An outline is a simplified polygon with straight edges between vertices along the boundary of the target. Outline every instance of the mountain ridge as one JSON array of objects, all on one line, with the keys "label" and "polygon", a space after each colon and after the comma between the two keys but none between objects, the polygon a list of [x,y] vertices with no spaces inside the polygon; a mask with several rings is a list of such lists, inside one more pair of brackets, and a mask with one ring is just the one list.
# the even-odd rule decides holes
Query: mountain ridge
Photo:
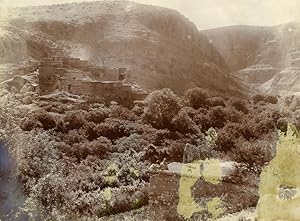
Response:
[{"label": "mountain ridge", "polygon": [[[128,68],[133,81],[137,82],[147,89],[157,89],[168,87],[180,94],[189,88],[198,86],[206,89],[212,93],[226,94],[240,93],[239,83],[228,75],[229,70],[226,63],[222,57],[204,35],[200,33],[195,25],[177,11],[155,6],[150,6],[129,1],[97,1],[99,2],[71,3],[59,5],[26,7],[16,9],[18,12],[8,19],[8,30],[20,39],[19,53],[6,56],[7,60],[21,60],[27,57],[35,59],[57,53],[69,56],[81,57],[88,60],[92,63],[110,66],[120,66]],[[0,53],[5,54],[16,49],[7,47],[12,45],[9,38],[0,49]]]},{"label": "mountain ridge", "polygon": [[202,32],[212,41],[215,47],[223,57],[225,61],[228,64],[230,71],[243,80],[257,87],[262,91],[274,93],[279,93],[296,94],[300,92],[300,88],[295,85],[300,84],[298,76],[300,66],[299,62],[300,58],[300,22],[292,22],[274,26],[234,26],[207,30]]}]

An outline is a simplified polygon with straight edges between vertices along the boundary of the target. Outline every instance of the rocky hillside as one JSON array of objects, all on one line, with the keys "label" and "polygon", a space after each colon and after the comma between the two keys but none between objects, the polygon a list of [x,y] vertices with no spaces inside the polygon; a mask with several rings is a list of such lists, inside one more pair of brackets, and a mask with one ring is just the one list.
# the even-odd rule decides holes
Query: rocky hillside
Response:
[{"label": "rocky hillside", "polygon": [[300,23],[295,22],[272,27],[235,26],[203,31],[202,33],[206,35],[224,58],[231,71],[236,73],[239,77],[248,82],[257,85],[260,89],[275,92],[296,93],[300,92],[299,86],[300,84],[299,76],[300,60]]},{"label": "rocky hillside", "polygon": [[109,66],[117,66],[126,67],[130,70],[131,80],[137,82],[146,88],[153,89],[168,87],[179,93],[191,87],[198,86],[205,88],[214,93],[233,93],[237,90],[241,91],[241,87],[237,81],[226,75],[229,70],[223,58],[209,42],[205,35],[199,33],[195,25],[176,11],[164,8],[139,4],[127,1],[99,1],[99,2],[63,4],[59,5],[17,8],[7,20],[1,23],[2,27],[0,49],[0,59],[2,63],[23,60],[28,57],[36,59],[54,54],[62,54],[79,57],[86,59],[95,64],[103,64]]}]

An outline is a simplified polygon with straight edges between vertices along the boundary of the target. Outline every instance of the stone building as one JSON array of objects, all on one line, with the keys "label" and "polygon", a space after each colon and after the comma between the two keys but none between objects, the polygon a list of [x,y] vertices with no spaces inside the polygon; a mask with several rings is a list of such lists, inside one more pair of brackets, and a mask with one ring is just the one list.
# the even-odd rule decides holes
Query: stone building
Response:
[{"label": "stone building", "polygon": [[82,60],[78,58],[53,57],[51,58],[45,58],[41,60],[39,67],[39,78],[40,94],[42,95],[49,94],[57,90],[64,91],[78,95],[82,95],[92,98],[103,98],[106,102],[115,101],[121,103],[133,102],[135,100],[141,100],[148,94],[134,88],[132,85],[123,83],[126,79],[126,68],[110,68],[92,65],[89,64],[88,61]]}]

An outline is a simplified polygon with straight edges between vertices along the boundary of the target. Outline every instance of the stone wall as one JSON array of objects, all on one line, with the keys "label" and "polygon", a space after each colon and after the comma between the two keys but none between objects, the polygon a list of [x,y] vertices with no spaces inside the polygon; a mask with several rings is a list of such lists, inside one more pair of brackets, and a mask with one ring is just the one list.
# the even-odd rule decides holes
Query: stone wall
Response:
[{"label": "stone wall", "polygon": [[49,93],[54,90],[55,90],[55,87],[57,80],[55,75],[54,72],[55,67],[51,65],[48,65],[44,64],[39,67],[39,80],[40,94],[44,95],[45,94]]},{"label": "stone wall", "polygon": [[87,61],[81,60],[78,58],[66,58],[54,57],[52,58],[45,58],[40,62],[39,71],[39,76],[40,94],[43,95],[59,90],[66,91],[78,95],[83,95],[97,98],[102,97],[106,102],[115,101],[124,104],[133,103],[134,100],[144,99],[146,95],[145,93],[140,93],[132,88],[131,84],[123,84],[122,82],[126,76],[126,68],[105,68],[105,67],[89,65]]},{"label": "stone wall", "polygon": [[[57,85],[56,83],[56,88],[63,91],[78,95],[82,95],[96,98],[101,98],[108,103],[112,101],[115,101],[121,104],[128,105],[132,105],[134,100],[144,99],[146,95],[145,93],[143,94],[137,92],[132,89],[131,85],[125,85],[120,82],[115,82],[109,81],[111,82],[92,81],[84,80],[74,78],[76,79],[59,79]],[[92,101],[93,99],[88,98]]]}]

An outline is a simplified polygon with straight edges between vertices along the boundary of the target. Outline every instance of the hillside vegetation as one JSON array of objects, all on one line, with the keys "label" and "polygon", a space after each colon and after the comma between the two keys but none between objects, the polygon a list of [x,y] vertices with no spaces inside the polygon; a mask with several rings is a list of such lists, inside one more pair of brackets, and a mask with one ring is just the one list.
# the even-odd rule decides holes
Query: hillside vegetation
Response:
[{"label": "hillside vegetation", "polygon": [[[95,218],[140,208],[148,204],[147,186],[149,181],[149,172],[156,167],[164,168],[169,162],[182,162],[186,144],[193,145],[198,152],[195,156],[203,160],[213,158],[236,161],[242,165],[232,178],[233,182],[242,183],[258,191],[259,174],[264,166],[271,160],[275,153],[275,145],[278,129],[285,131],[290,114],[279,109],[277,97],[266,95],[256,95],[250,102],[238,99],[225,99],[221,97],[212,97],[198,87],[186,91],[185,96],[179,97],[169,89],[154,91],[142,102],[129,109],[113,103],[109,107],[103,104],[83,105],[76,103],[44,102],[25,99],[28,94],[21,92],[11,92],[4,90],[1,115],[1,127],[4,128],[3,135],[17,163],[17,170],[28,198],[26,202],[26,211],[33,215],[38,211],[47,219],[58,220],[63,217],[74,220],[86,217]],[[217,136],[211,137],[212,130],[216,131]],[[296,107],[294,100],[290,106]],[[254,201],[253,206],[258,202]]]}]

